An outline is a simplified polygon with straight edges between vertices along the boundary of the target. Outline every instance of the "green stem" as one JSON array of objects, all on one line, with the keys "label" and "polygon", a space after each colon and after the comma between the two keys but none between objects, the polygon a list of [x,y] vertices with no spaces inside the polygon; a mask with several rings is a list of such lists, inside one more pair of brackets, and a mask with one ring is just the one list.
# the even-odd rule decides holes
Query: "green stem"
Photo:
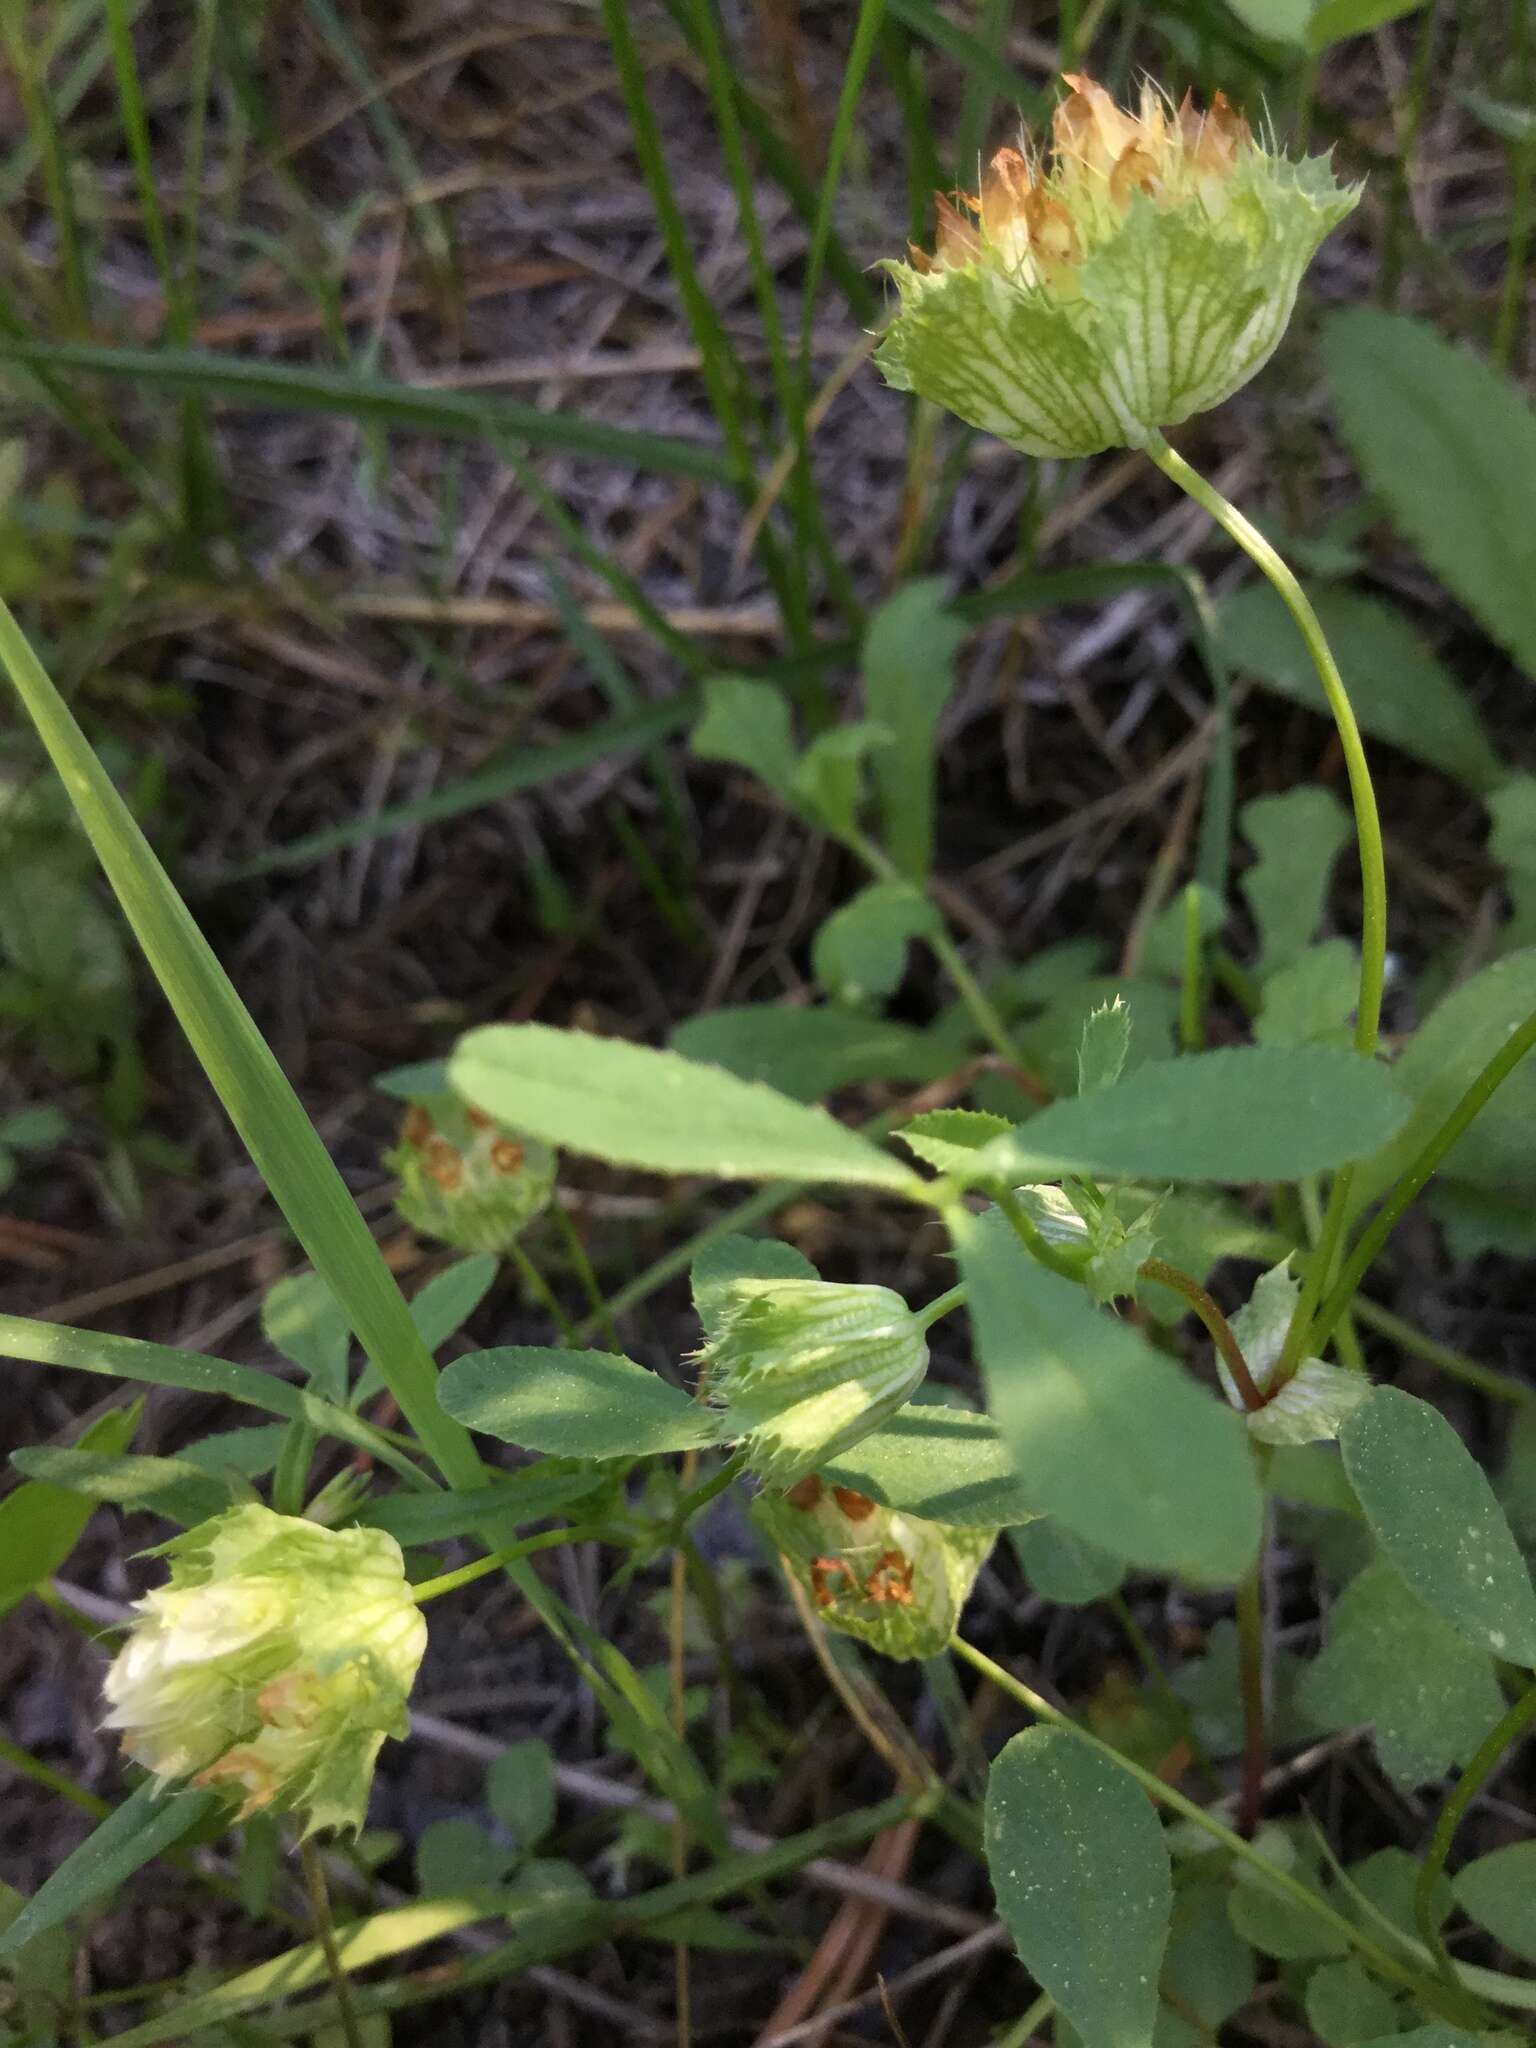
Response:
[{"label": "green stem", "polygon": [[322,1861],[314,1841],[306,1838],[300,1845],[301,1860],[317,1938],[323,1953],[336,2000],[340,2026],[348,2048],[365,2048],[350,1982],[340,1956]]},{"label": "green stem", "polygon": [[1243,1740],[1239,1826],[1242,1836],[1251,1839],[1257,1830],[1263,1807],[1263,1784],[1267,1757],[1264,1664],[1263,1563],[1267,1528],[1257,1557],[1238,1585],[1236,1605],[1239,1657],[1239,1677],[1243,1722]]},{"label": "green stem", "polygon": [[1353,1305],[1353,1314],[1368,1327],[1374,1329],[1403,1350],[1431,1364],[1448,1375],[1478,1389],[1493,1398],[1519,1405],[1536,1405],[1536,1388],[1495,1370],[1442,1343],[1370,1299],[1360,1297]]},{"label": "green stem", "polygon": [[[546,1280],[520,1242],[514,1238],[508,1253],[529,1291],[551,1317],[565,1345],[575,1348],[578,1344],[577,1333]],[[595,1314],[587,1320],[589,1324],[595,1322],[606,1332],[612,1312],[606,1311],[600,1318]]]},{"label": "green stem", "polygon": [[1312,1324],[1312,1348],[1320,1347],[1341,1317],[1401,1216],[1425,1186],[1444,1157],[1480,1113],[1500,1085],[1536,1045],[1536,1014],[1534,1010],[1482,1068],[1453,1109],[1417,1154],[1355,1246]]},{"label": "green stem", "polygon": [[727,1488],[747,1466],[749,1454],[746,1449],[739,1449],[708,1478],[681,1497],[671,1519],[671,1530],[678,1537],[698,1512]]},{"label": "green stem", "polygon": [[1511,221],[1500,306],[1491,347],[1492,360],[1499,369],[1507,371],[1517,338],[1520,315],[1527,284],[1532,222],[1533,179],[1536,175],[1536,142],[1529,138],[1516,145],[1513,151],[1513,187]]},{"label": "green stem", "polygon": [[1479,1746],[1442,1809],[1415,1884],[1414,1909],[1420,1935],[1446,1981],[1457,1983],[1455,1969],[1440,1937],[1433,1910],[1434,1890],[1445,1865],[1459,1822],[1507,1749],[1536,1721],[1536,1681],[1532,1682]]},{"label": "green stem", "polygon": [[1219,1350],[1247,1411],[1256,1412],[1266,1406],[1266,1397],[1256,1384],[1237,1339],[1222,1311],[1208,1292],[1187,1273],[1159,1259],[1144,1261],[1138,1269],[1139,1276],[1171,1288],[1185,1300],[1204,1326]]},{"label": "green stem", "polygon": [[1381,1977],[1412,1990],[1429,2009],[1458,2024],[1482,2024],[1481,2008],[1458,1986],[1450,1987],[1422,1976],[1378,1946],[1363,1931],[1316,1892],[1258,1852],[1249,1842],[1157,1775],[1085,1729],[958,1634],[951,1639],[951,1650],[1038,1719],[1072,1734],[1130,1775],[1155,1802],[1197,1826],[1238,1860],[1248,1865],[1263,1883],[1323,1921]]},{"label": "green stem", "polygon": [[535,1552],[563,1545],[600,1538],[606,1532],[601,1525],[567,1527],[538,1534],[506,1549],[483,1556],[453,1570],[417,1584],[411,1588],[411,1598],[420,1605],[456,1590]]},{"label": "green stem", "polygon": [[924,1308],[916,1312],[917,1319],[925,1332],[941,1319],[963,1304],[966,1299],[967,1290],[963,1283],[957,1285],[927,1304]]},{"label": "green stem", "polygon": [[1355,1044],[1362,1054],[1373,1055],[1377,1042],[1384,975],[1387,903],[1383,844],[1375,796],[1361,735],[1345,685],[1314,609],[1291,570],[1261,532],[1204,477],[1172,449],[1160,434],[1154,434],[1145,451],[1161,470],[1209,514],[1268,578],[1296,623],[1315,666],[1333,716],[1345,759],[1355,816],[1364,901],[1361,966]]},{"label": "green stem", "polygon": [[[1346,688],[1318,617],[1292,571],[1259,530],[1156,432],[1146,450],[1157,466],[1211,516],[1266,576],[1289,611],[1313,660],[1336,726],[1347,770],[1355,818],[1363,897],[1360,976],[1355,1033],[1355,1047],[1365,1057],[1373,1056],[1377,1048],[1385,969],[1387,898],[1383,841],[1375,795],[1361,734]],[[1307,1348],[1311,1320],[1327,1281],[1346,1215],[1352,1174],[1347,1167],[1334,1180],[1320,1244],[1308,1270],[1272,1384],[1282,1386],[1294,1373]]]},{"label": "green stem", "polygon": [[1204,972],[1199,891],[1193,883],[1185,888],[1183,899],[1183,954],[1180,1011],[1180,1046],[1184,1052],[1199,1052],[1204,1046],[1203,1003]]},{"label": "green stem", "polygon": [[[972,973],[942,919],[922,936],[944,967],[980,1033],[995,1053],[1009,1065],[1018,1065],[1019,1056],[1001,1016]],[[910,888],[915,899],[931,901],[926,892],[901,871],[880,846],[856,829],[845,836],[845,842],[879,881]]]}]

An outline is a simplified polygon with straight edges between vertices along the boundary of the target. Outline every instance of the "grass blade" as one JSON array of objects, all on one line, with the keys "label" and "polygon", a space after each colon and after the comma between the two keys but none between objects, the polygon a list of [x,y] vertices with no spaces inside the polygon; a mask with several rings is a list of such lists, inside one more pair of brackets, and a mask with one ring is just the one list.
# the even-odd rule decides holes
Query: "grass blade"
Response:
[{"label": "grass blade", "polygon": [[409,385],[392,380],[256,360],[212,351],[116,348],[92,344],[47,343],[0,336],[0,361],[15,361],[43,371],[74,370],[130,381],[136,385],[219,395],[238,403],[282,410],[330,412],[385,426],[462,438],[509,437],[528,446],[545,447],[645,471],[683,476],[706,482],[731,482],[735,473],[718,452],[698,444],[540,409],[514,401]]},{"label": "grass blade", "polygon": [[436,1404],[436,1369],[362,1217],[271,1051],[7,607],[0,603],[0,657],[61,778],[112,887],[203,1068],[300,1244],[341,1304],[355,1333],[435,1463],[457,1483],[477,1484],[481,1466],[469,1438]]}]

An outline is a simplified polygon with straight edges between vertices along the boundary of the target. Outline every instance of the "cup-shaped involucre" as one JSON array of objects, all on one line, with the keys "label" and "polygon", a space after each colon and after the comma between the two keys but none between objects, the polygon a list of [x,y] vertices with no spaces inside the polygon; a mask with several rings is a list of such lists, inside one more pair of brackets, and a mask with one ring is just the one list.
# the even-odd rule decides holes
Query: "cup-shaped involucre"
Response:
[{"label": "cup-shaped involucre", "polygon": [[992,1527],[953,1527],[890,1509],[857,1492],[812,1473],[785,1493],[765,1492],[753,1504],[753,1515],[770,1538],[823,1622],[894,1658],[923,1658],[939,1654],[950,1640],[977,1577],[999,1533]]},{"label": "cup-shaped involucre", "polygon": [[923,1327],[899,1295],[880,1286],[839,1284],[818,1279],[741,1278],[727,1288],[717,1336],[703,1354],[709,1399],[722,1409],[720,1440],[744,1442],[752,1469],[770,1483],[787,1486],[871,1432],[914,1394],[926,1370],[928,1355]]},{"label": "cup-shaped involucre", "polygon": [[1286,327],[1302,275],[1321,241],[1354,208],[1360,192],[1338,184],[1325,157],[1293,161],[1260,145],[1221,94],[1203,116],[1187,100],[1176,110],[1149,84],[1136,114],[1125,112],[1093,80],[1069,74],[1070,95],[1057,109],[1049,156],[1004,149],[995,156],[979,193],[955,206],[940,196],[936,251],[886,265],[900,288],[901,307],[875,358],[891,384],[914,391],[1024,452],[1050,456],[1085,456],[1111,446],[1141,447],[1156,432],[1220,403],[1267,362]]},{"label": "cup-shaped involucre", "polygon": [[172,1562],[169,1582],[136,1603],[130,1634],[106,1673],[107,1727],[122,1731],[124,1752],[153,1774],[160,1789],[185,1780],[237,1799],[241,1818],[259,1811],[299,1813],[307,1835],[320,1828],[361,1828],[376,1758],[385,1738],[407,1733],[407,1700],[425,1647],[427,1626],[406,1582],[400,1547],[382,1530],[332,1530],[251,1503],[203,1523],[164,1547]]},{"label": "cup-shaped involucre", "polygon": [[523,1228],[550,1204],[555,1186],[556,1156],[549,1146],[499,1125],[482,1112],[444,1097],[413,1106],[405,1116],[398,1145],[385,1158],[385,1166],[400,1177],[397,1208],[411,1227],[466,1252],[506,1253]]}]

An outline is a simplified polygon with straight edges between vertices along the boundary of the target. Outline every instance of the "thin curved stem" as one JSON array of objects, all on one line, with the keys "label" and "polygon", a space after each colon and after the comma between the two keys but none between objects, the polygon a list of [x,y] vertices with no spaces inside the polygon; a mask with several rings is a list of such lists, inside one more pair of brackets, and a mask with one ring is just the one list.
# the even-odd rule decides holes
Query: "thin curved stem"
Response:
[{"label": "thin curved stem", "polygon": [[1426,1978],[1384,1950],[1318,1893],[1267,1858],[1208,1811],[1112,1745],[1095,1736],[961,1636],[955,1634],[949,1643],[952,1651],[1038,1719],[1073,1734],[1133,1778],[1155,1802],[1196,1825],[1234,1857],[1250,1866],[1269,1888],[1283,1894],[1329,1926],[1376,1974],[1413,1991],[1431,2011],[1462,2024],[1483,2024],[1482,2008],[1459,1983],[1451,1987]]},{"label": "thin curved stem", "polygon": [[572,1543],[599,1539],[605,1532],[603,1525],[595,1524],[588,1526],[570,1526],[534,1535],[511,1547],[489,1554],[448,1572],[410,1587],[411,1598],[418,1606],[458,1589],[523,1558],[542,1550]]},{"label": "thin curved stem", "polygon": [[1311,1340],[1315,1348],[1321,1345],[1336,1325],[1401,1216],[1429,1181],[1442,1159],[1480,1113],[1500,1085],[1536,1045],[1536,1014],[1534,1010],[1483,1067],[1450,1113],[1417,1154],[1355,1246],[1314,1321]]},{"label": "thin curved stem", "polygon": [[1354,809],[1364,899],[1361,969],[1355,1040],[1358,1050],[1369,1056],[1376,1050],[1384,975],[1386,932],[1386,888],[1383,844],[1374,790],[1358,725],[1342,678],[1316,613],[1292,571],[1260,531],[1157,433],[1145,450],[1161,471],[1196,501],[1249,556],[1274,587],[1296,623],[1315,666],[1335,722],[1344,755]]},{"label": "thin curved stem", "polygon": [[1218,1349],[1246,1410],[1255,1413],[1266,1405],[1266,1397],[1255,1382],[1240,1345],[1225,1316],[1210,1294],[1186,1272],[1159,1259],[1149,1259],[1138,1268],[1139,1276],[1169,1287],[1185,1300],[1204,1326]]},{"label": "thin curved stem", "polygon": [[340,2027],[348,2048],[363,2048],[362,2035],[350,1980],[341,1960],[322,1861],[313,1840],[305,1839],[300,1846],[301,1860],[316,1936],[322,1950],[336,1999]]},{"label": "thin curved stem", "polygon": [[[1354,812],[1363,897],[1360,976],[1354,1041],[1360,1054],[1371,1057],[1377,1048],[1385,969],[1387,898],[1384,852],[1378,809],[1361,733],[1346,688],[1318,617],[1292,571],[1260,531],[1156,432],[1145,451],[1160,469],[1216,521],[1265,575],[1292,616],[1313,661],[1336,726],[1345,761]],[[1347,1211],[1352,1170],[1345,1167],[1334,1180],[1320,1243],[1310,1263],[1274,1377],[1277,1388],[1293,1375],[1307,1347],[1312,1320],[1327,1282]]]},{"label": "thin curved stem", "polygon": [[1457,1983],[1455,1968],[1440,1937],[1433,1910],[1434,1890],[1445,1865],[1460,1820],[1506,1751],[1536,1719],[1536,1680],[1488,1734],[1472,1757],[1442,1809],[1415,1884],[1414,1911],[1420,1935],[1443,1977]]}]

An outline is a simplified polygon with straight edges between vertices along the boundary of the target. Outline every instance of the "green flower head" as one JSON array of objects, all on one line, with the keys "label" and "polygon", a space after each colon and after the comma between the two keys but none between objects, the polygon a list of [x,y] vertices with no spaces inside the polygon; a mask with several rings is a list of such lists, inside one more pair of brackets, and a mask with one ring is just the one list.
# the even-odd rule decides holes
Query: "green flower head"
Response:
[{"label": "green flower head", "polygon": [[870,1433],[914,1393],[926,1372],[928,1353],[923,1327],[899,1295],[881,1286],[839,1284],[818,1279],[741,1277],[724,1289],[716,1338],[702,1353],[710,1400],[722,1409],[720,1440],[746,1442],[751,1467],[772,1484],[786,1487]]},{"label": "green flower head", "polygon": [[1153,433],[1218,404],[1253,376],[1272,354],[1288,322],[1302,275],[1321,241],[1357,204],[1358,189],[1339,186],[1325,157],[1294,162],[1255,143],[1247,124],[1219,94],[1204,116],[1186,100],[1176,110],[1149,83],[1136,114],[1124,112],[1091,78],[1067,74],[1071,93],[1056,109],[1050,159],[1005,148],[994,157],[978,197],[961,197],[962,210],[940,196],[937,251],[886,265],[899,286],[901,307],[875,357],[890,384],[918,393],[1026,453],[1063,457],[1145,445]]},{"label": "green flower head", "polygon": [[857,1492],[810,1474],[785,1493],[764,1493],[753,1503],[752,1514],[775,1546],[823,1622],[894,1658],[921,1658],[939,1654],[953,1635],[962,1609],[998,1534],[995,1528],[950,1526],[892,1510]]},{"label": "green flower head", "polygon": [[164,1547],[172,1561],[169,1581],[137,1603],[130,1634],[106,1673],[107,1727],[122,1730],[125,1753],[153,1773],[159,1790],[186,1779],[238,1799],[241,1818],[258,1811],[301,1813],[307,1834],[321,1828],[361,1828],[376,1758],[385,1738],[407,1733],[406,1703],[426,1644],[426,1625],[405,1578],[401,1552],[393,1537],[374,1529],[333,1530],[250,1503],[205,1522]]},{"label": "green flower head", "polygon": [[500,1126],[482,1112],[444,1096],[413,1105],[404,1118],[399,1145],[385,1157],[385,1166],[401,1178],[396,1207],[410,1227],[466,1252],[505,1253],[529,1221],[548,1207],[554,1192],[557,1159],[549,1146]]}]

